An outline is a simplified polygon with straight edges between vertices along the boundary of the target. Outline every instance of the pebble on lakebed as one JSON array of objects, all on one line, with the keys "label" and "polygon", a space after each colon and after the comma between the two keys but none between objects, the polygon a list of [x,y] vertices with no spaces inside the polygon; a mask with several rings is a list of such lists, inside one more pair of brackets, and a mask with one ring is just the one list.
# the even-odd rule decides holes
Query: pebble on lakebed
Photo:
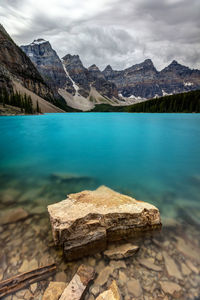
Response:
[{"label": "pebble on lakebed", "polygon": [[106,250],[108,242],[120,240],[136,236],[139,233],[153,230],[161,228],[161,222],[159,210],[154,206],[148,203],[137,200],[131,197],[116,192],[104,186],[102,186],[94,191],[87,190],[77,193],[68,195],[67,199],[57,203],[48,206],[48,210],[55,244],[63,247],[65,258],[69,261]]}]

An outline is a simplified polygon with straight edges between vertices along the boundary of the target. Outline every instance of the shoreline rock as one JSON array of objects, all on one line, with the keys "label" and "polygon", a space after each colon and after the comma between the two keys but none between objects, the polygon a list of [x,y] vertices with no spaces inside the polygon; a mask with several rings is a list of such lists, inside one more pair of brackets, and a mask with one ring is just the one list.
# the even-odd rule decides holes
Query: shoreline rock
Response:
[{"label": "shoreline rock", "polygon": [[115,241],[137,236],[138,234],[161,228],[161,222],[159,210],[153,205],[137,200],[133,198],[116,192],[104,186],[100,186],[96,191],[83,191],[79,193],[68,195],[67,199],[57,203],[48,206],[48,210],[50,218],[55,245],[63,246],[65,256],[67,260],[71,260],[80,258],[86,255],[89,255],[106,250],[108,242]]}]

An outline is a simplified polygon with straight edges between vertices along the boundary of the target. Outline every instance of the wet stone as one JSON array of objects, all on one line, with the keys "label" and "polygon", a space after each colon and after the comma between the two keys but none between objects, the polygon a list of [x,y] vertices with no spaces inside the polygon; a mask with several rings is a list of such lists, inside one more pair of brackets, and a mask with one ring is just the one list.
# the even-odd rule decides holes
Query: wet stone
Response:
[{"label": "wet stone", "polygon": [[59,300],[59,299],[67,285],[65,284],[67,283],[61,282],[50,282],[42,298],[42,300]]},{"label": "wet stone", "polygon": [[121,300],[121,297],[120,292],[117,286],[116,281],[113,281],[108,290],[105,291],[99,295],[96,299],[97,300]]},{"label": "wet stone", "polygon": [[153,261],[155,261],[150,258],[146,258],[148,259],[141,259],[139,262],[140,264],[148,269],[155,271],[162,271],[162,268],[159,266],[154,264]]},{"label": "wet stone", "polygon": [[28,213],[22,208],[20,207],[18,208],[6,210],[2,213],[1,212],[0,219],[0,224],[5,224],[14,223],[24,219],[28,217]]},{"label": "wet stone", "polygon": [[165,293],[175,297],[179,295],[180,295],[181,289],[181,287],[177,284],[173,282],[167,281],[160,281],[160,284],[163,291]]},{"label": "wet stone", "polygon": [[36,293],[35,292],[37,288],[37,283],[35,283],[31,285],[30,288],[32,293]]},{"label": "wet stone", "polygon": [[116,247],[113,249],[109,249],[105,251],[104,250],[104,254],[107,258],[112,259],[118,260],[119,259],[124,259],[128,257],[132,256],[137,253],[137,252],[139,249],[139,247],[135,245],[129,243],[127,244],[121,245]]},{"label": "wet stone", "polygon": [[67,277],[65,273],[66,272],[60,272],[56,274],[55,279],[57,282],[66,282],[67,281]]},{"label": "wet stone", "polygon": [[119,279],[118,280],[120,285],[123,286],[127,281],[127,277],[125,273],[121,271],[119,271]]},{"label": "wet stone", "polygon": [[183,263],[181,263],[181,271],[184,276],[186,276],[190,274],[191,274],[191,270]]},{"label": "wet stone", "polygon": [[139,280],[132,278],[134,279],[129,280],[127,283],[127,288],[129,293],[136,297],[138,297],[142,295],[142,290]]},{"label": "wet stone", "polygon": [[182,279],[182,276],[178,268],[178,267],[174,261],[167,253],[168,252],[162,252],[165,263],[165,266],[169,276],[176,277],[178,279]]},{"label": "wet stone", "polygon": [[32,259],[31,261],[25,260],[23,262],[21,266],[18,271],[21,273],[22,273],[33,270],[33,269],[37,269],[38,267],[38,263],[36,259]]},{"label": "wet stone", "polygon": [[103,286],[107,281],[110,275],[112,275],[112,274],[114,270],[114,268],[112,267],[108,266],[104,268],[99,274],[96,280],[95,279],[95,284],[98,285]]}]

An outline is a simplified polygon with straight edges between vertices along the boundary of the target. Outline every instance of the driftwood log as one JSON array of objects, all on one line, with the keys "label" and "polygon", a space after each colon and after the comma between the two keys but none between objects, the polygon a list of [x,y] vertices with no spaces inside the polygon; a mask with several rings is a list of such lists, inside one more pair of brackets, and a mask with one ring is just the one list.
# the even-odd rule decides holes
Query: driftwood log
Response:
[{"label": "driftwood log", "polygon": [[4,281],[0,282],[0,298],[7,295],[11,293],[13,293],[29,285],[39,281],[43,280],[54,273],[56,270],[56,266],[55,264],[51,264],[43,267],[38,268],[15,276]]}]

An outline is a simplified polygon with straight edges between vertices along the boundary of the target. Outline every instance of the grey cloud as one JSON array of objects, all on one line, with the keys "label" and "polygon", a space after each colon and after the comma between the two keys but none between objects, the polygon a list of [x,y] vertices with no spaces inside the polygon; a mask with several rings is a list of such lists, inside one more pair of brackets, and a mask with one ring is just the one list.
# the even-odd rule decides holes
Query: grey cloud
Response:
[{"label": "grey cloud", "polygon": [[[40,37],[47,39],[51,42],[53,47],[61,57],[68,53],[75,54],[79,54],[85,65],[88,66],[94,63],[103,69],[107,64],[111,64],[115,69],[121,69],[142,61],[147,58],[151,58],[155,63],[156,67],[160,69],[164,67],[174,59],[191,67],[200,68],[200,20],[199,16],[200,6],[200,0],[134,0],[135,1],[127,0],[107,0],[106,5],[102,9],[97,9],[93,12],[87,11],[79,16],[53,14],[48,13],[48,7],[44,10],[36,10],[32,1],[33,8],[30,15],[23,15],[23,7],[28,0],[2,0],[0,7],[4,7],[0,15],[4,15],[7,10],[7,19],[4,18],[4,25],[10,28],[9,23],[19,17],[19,20],[12,36],[20,44],[30,43],[34,39]],[[58,4],[65,6],[65,0],[58,0]],[[78,6],[79,0],[74,0],[74,7]],[[24,22],[24,27],[20,22]],[[39,0],[35,0],[38,4]]]}]

